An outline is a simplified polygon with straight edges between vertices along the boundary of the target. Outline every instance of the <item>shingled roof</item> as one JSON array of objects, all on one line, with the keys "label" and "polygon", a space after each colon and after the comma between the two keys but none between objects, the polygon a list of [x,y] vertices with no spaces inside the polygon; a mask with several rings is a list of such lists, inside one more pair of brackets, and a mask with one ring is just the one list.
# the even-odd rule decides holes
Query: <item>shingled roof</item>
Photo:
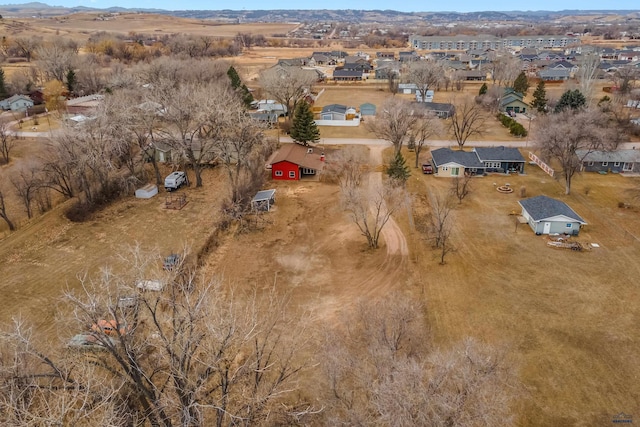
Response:
[{"label": "shingled roof", "polygon": [[542,195],[522,200],[518,202],[527,212],[534,221],[541,221],[555,216],[562,215],[575,220],[583,224],[587,224],[584,220],[564,202]]},{"label": "shingled roof", "polygon": [[476,153],[472,152],[457,150],[452,150],[449,148],[439,148],[431,152],[433,161],[435,166],[438,167],[451,163],[458,164],[467,168],[485,168],[484,164],[479,161]]},{"label": "shingled roof", "polygon": [[524,162],[525,160],[518,149],[513,147],[508,147],[500,146],[498,147],[476,147],[475,151],[479,160],[483,162],[490,161]]},{"label": "shingled roof", "polygon": [[319,171],[323,169],[325,162],[321,160],[321,154],[313,152],[312,148],[293,143],[295,144],[283,144],[283,145],[273,158],[271,162],[272,165],[280,162],[285,161],[292,163],[304,168],[313,169]]}]

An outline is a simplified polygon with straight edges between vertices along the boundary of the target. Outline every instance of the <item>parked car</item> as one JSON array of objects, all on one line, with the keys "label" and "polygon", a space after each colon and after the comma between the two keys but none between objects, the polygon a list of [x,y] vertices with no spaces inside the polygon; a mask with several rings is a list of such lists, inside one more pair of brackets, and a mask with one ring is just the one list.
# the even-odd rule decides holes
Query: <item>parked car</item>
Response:
[{"label": "parked car", "polygon": [[182,185],[186,184],[186,176],[185,172],[179,171],[175,171],[166,177],[164,184],[166,191],[170,192],[179,189]]},{"label": "parked car", "polygon": [[422,163],[422,172],[425,174],[431,174],[433,173],[433,169],[432,165],[428,163],[424,163],[423,165]]},{"label": "parked car", "polygon": [[517,117],[516,116],[516,114],[513,110],[509,110],[508,113],[509,116],[513,118]]}]

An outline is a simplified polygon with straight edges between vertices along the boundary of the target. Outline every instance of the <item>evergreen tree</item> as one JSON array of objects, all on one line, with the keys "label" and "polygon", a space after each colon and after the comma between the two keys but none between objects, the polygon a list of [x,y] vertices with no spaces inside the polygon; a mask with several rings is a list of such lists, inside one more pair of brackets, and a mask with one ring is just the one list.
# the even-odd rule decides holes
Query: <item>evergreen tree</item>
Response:
[{"label": "evergreen tree", "polygon": [[530,86],[528,80],[523,70],[517,77],[514,81],[513,86],[513,88],[515,91],[524,95],[528,90]]},{"label": "evergreen tree", "polygon": [[533,100],[531,106],[535,109],[540,113],[546,113],[547,106],[547,102],[545,85],[544,81],[540,81],[537,86],[533,94]]},{"label": "evergreen tree", "polygon": [[6,89],[5,82],[5,76],[4,72],[5,71],[0,68],[0,99],[4,99],[8,97],[8,93]]},{"label": "evergreen tree", "polygon": [[406,165],[406,161],[401,152],[398,151],[389,165],[387,169],[387,173],[390,178],[395,181],[404,185],[410,176],[411,175],[410,168]]},{"label": "evergreen tree", "polygon": [[479,94],[480,96],[486,94],[488,90],[488,87],[486,83],[483,83],[479,91]]},{"label": "evergreen tree", "polygon": [[66,85],[69,92],[71,95],[74,91],[75,89],[76,79],[77,81],[75,72],[71,69],[67,72],[66,77]]},{"label": "evergreen tree", "polygon": [[559,101],[554,110],[555,113],[558,113],[567,109],[576,110],[581,108],[586,105],[586,99],[584,95],[577,89],[573,90],[568,90],[563,93]]},{"label": "evergreen tree", "polygon": [[305,101],[301,101],[296,108],[290,133],[290,135],[294,141],[299,142],[306,146],[311,142],[316,143],[320,138],[320,132],[315,122],[314,117],[309,104]]},{"label": "evergreen tree", "polygon": [[230,66],[227,72],[227,74],[231,82],[231,86],[240,95],[245,106],[249,107],[254,100],[253,96],[245,84],[243,84],[241,79],[239,75],[233,66]]}]

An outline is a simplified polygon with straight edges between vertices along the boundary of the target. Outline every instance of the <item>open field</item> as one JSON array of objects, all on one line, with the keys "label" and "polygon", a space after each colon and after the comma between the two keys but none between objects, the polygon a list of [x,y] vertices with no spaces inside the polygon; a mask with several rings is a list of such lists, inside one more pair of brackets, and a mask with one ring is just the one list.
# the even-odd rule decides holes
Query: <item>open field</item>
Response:
[{"label": "open field", "polygon": [[104,20],[96,20],[97,17],[105,14],[95,13],[79,13],[57,17],[39,19],[31,18],[17,20],[9,19],[4,20],[2,25],[7,34],[24,36],[29,35],[58,35],[70,37],[79,40],[85,40],[91,35],[102,31],[125,35],[134,32],[138,33],[163,35],[180,33],[200,36],[223,37],[233,37],[239,33],[259,34],[269,37],[275,34],[284,34],[296,28],[297,24],[280,23],[238,24],[222,23],[210,20],[178,18],[164,15],[128,13],[111,16]]},{"label": "open field", "polygon": [[[205,271],[223,276],[235,289],[268,288],[275,282],[276,288],[291,295],[291,308],[306,312],[314,322],[331,321],[341,310],[350,310],[357,298],[389,295],[393,291],[401,290],[424,301],[435,346],[445,348],[466,335],[507,347],[518,368],[524,393],[517,405],[520,426],[578,425],[608,425],[614,413],[633,413],[640,398],[640,357],[637,349],[640,333],[636,325],[640,310],[635,282],[640,272],[640,220],[637,208],[620,209],[618,201],[634,203],[628,191],[640,187],[640,178],[593,174],[577,176],[572,196],[563,196],[563,186],[530,164],[524,176],[494,175],[472,179],[472,192],[456,210],[453,243],[457,251],[447,256],[445,267],[438,265],[437,255],[410,224],[405,210],[395,217],[409,242],[409,256],[389,255],[384,245],[379,251],[366,251],[364,240],[338,206],[339,191],[335,185],[319,182],[269,183],[276,190],[277,203],[260,230],[229,238],[206,260]],[[0,313],[2,324],[18,311],[46,332],[56,317],[56,302],[64,289],[77,286],[76,273],[93,272],[113,259],[124,246],[136,242],[164,253],[188,243],[196,249],[211,230],[220,197],[215,170],[208,171],[203,189],[185,188],[190,203],[178,213],[162,209],[163,196],[147,200],[129,198],[113,205],[87,224],[73,224],[64,219],[59,208],[39,218],[1,242],[0,249],[0,272],[3,303]],[[526,225],[515,228],[515,218],[507,214],[518,209],[518,189],[525,185],[528,197],[543,194],[566,200],[588,223],[578,240],[599,243],[601,248],[581,253],[547,248],[544,237],[534,235]],[[418,225],[427,209],[428,194],[448,190],[450,180],[415,173],[408,186],[414,195],[412,215]],[[508,181],[517,191],[511,194],[498,194],[493,184],[501,185]],[[312,384],[305,391],[313,396]]]}]

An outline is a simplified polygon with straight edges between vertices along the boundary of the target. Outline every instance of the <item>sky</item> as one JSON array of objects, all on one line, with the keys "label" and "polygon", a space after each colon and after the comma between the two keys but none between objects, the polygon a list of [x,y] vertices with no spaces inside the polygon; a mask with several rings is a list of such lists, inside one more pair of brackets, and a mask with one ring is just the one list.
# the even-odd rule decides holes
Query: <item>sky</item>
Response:
[{"label": "sky", "polygon": [[[539,10],[560,10],[569,9],[592,10],[640,10],[640,2],[636,0],[566,0],[562,2],[555,0],[537,0],[533,2],[515,2],[511,0],[494,0],[490,2],[481,2],[469,0],[445,1],[429,1],[407,0],[399,2],[390,2],[386,0],[303,0],[280,0],[272,2],[261,0],[208,1],[202,0],[95,0],[46,0],[41,2],[52,5],[69,7],[82,6],[101,8],[116,6],[131,8],[153,8],[171,10],[184,10],[188,9],[217,10],[223,9],[242,10],[289,9],[361,9],[365,10],[382,9],[390,9],[407,12],[430,11],[450,11],[461,12],[484,11]],[[0,3],[25,3],[30,0],[0,0]]]}]

